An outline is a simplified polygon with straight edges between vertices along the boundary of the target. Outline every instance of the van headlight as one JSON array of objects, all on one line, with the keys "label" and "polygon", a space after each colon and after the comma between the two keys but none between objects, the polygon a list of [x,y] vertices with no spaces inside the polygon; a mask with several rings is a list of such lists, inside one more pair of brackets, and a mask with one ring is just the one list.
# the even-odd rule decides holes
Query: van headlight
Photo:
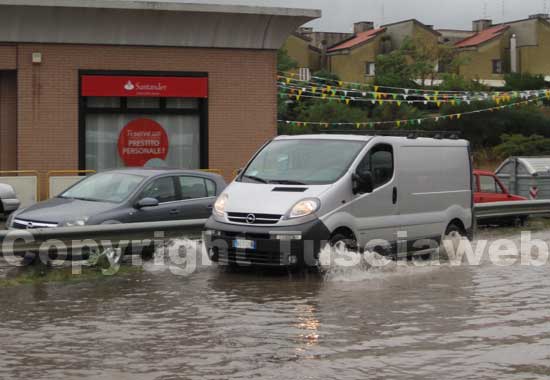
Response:
[{"label": "van headlight", "polygon": [[300,201],[294,205],[288,214],[288,218],[291,219],[303,217],[310,215],[314,213],[319,210],[320,206],[320,200],[315,198],[305,199]]},{"label": "van headlight", "polygon": [[229,197],[227,193],[223,193],[223,194],[219,196],[214,205],[213,209],[216,216],[223,217],[225,214],[226,205]]}]

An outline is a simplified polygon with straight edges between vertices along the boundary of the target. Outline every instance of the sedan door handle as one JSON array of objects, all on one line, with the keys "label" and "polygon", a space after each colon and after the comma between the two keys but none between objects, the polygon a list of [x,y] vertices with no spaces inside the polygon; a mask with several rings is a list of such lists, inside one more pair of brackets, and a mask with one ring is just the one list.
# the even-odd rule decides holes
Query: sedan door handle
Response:
[{"label": "sedan door handle", "polygon": [[393,204],[396,204],[397,202],[397,189],[395,186],[393,189],[392,200]]},{"label": "sedan door handle", "polygon": [[212,210],[213,209],[213,205],[211,204],[209,205],[207,205],[206,208]]},{"label": "sedan door handle", "polygon": [[179,209],[173,209],[171,210],[170,210],[169,214],[172,215],[180,214],[178,213],[180,212]]}]

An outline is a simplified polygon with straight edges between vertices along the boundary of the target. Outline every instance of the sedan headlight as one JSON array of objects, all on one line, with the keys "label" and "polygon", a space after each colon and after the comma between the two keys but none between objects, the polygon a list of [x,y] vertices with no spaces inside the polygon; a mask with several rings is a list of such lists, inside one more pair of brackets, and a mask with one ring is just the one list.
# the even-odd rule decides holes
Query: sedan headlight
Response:
[{"label": "sedan headlight", "polygon": [[213,209],[215,214],[220,217],[223,217],[225,214],[226,205],[229,197],[227,193],[223,193],[223,194],[219,196],[214,205]]},{"label": "sedan headlight", "polygon": [[81,218],[83,219],[76,220],[74,221],[66,222],[61,226],[68,227],[81,227],[86,225],[88,220],[88,218]]},{"label": "sedan headlight", "polygon": [[319,210],[320,206],[320,201],[315,198],[305,199],[300,201],[293,206],[288,215],[289,219],[304,217],[312,214]]}]

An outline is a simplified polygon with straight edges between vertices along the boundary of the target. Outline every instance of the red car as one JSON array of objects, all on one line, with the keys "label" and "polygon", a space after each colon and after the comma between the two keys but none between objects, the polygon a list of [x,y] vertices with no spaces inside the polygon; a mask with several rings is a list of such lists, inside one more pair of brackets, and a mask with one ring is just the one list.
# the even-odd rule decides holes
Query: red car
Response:
[{"label": "red car", "polygon": [[507,189],[498,178],[495,174],[489,171],[478,170],[474,170],[475,189],[474,198],[474,203],[484,203],[510,201],[517,201],[528,200],[524,197],[510,194]]}]

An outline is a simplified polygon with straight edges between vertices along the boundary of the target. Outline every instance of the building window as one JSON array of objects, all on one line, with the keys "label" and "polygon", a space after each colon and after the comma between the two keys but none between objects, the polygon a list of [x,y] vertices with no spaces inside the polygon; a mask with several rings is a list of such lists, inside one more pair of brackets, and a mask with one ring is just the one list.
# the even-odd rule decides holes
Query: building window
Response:
[{"label": "building window", "polygon": [[502,60],[498,59],[492,61],[493,70],[493,74],[502,74],[503,72],[503,64]]},{"label": "building window", "polygon": [[375,76],[376,72],[376,64],[373,62],[367,62],[366,65],[366,75],[369,76]]}]

